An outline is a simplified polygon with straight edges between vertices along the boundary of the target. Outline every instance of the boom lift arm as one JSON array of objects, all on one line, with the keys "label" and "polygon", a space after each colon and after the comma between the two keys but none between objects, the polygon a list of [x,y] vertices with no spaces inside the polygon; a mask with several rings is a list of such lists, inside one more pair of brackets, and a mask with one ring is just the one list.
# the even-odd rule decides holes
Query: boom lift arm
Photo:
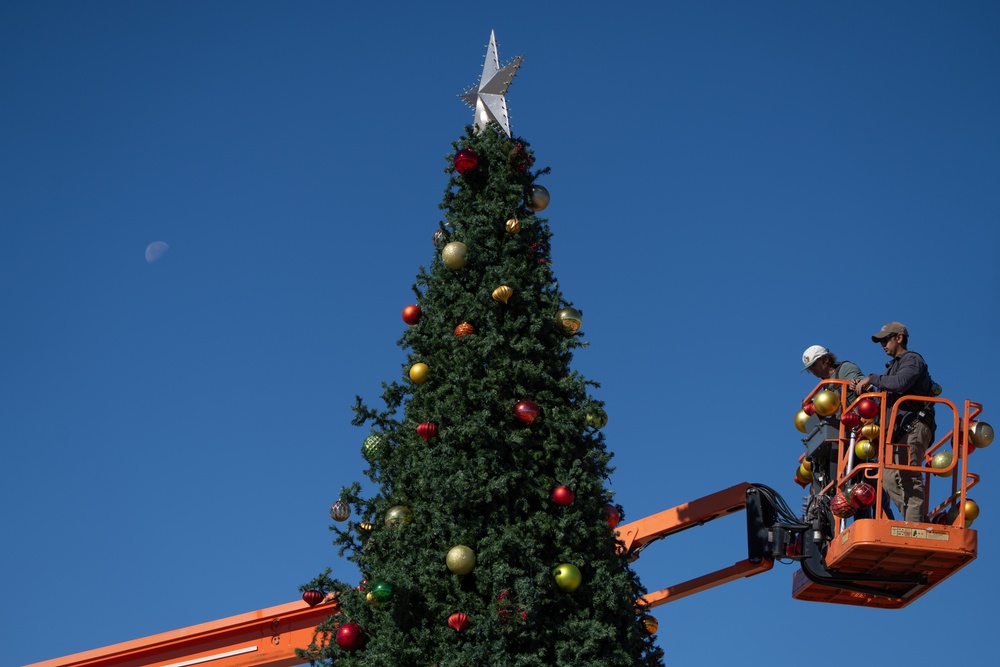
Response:
[{"label": "boom lift arm", "polygon": [[777,522],[776,495],[769,489],[744,482],[701,498],[697,499],[619,527],[618,534],[623,549],[633,561],[653,542],[746,509],[748,557],[729,566],[690,580],[649,593],[640,602],[651,608],[739,579],[756,575],[772,569],[775,558],[784,557],[790,537],[806,528],[805,524]]}]

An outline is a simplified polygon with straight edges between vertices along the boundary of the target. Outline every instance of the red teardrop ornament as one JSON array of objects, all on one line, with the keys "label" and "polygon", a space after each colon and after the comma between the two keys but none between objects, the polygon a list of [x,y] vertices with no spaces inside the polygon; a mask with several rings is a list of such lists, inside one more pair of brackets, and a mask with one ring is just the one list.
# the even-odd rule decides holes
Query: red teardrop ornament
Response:
[{"label": "red teardrop ornament", "polygon": [[467,615],[461,612],[457,612],[450,615],[448,619],[448,625],[457,632],[460,632],[469,627],[469,623]]},{"label": "red teardrop ornament", "polygon": [[438,429],[435,423],[425,422],[417,426],[417,433],[426,441],[438,434]]}]

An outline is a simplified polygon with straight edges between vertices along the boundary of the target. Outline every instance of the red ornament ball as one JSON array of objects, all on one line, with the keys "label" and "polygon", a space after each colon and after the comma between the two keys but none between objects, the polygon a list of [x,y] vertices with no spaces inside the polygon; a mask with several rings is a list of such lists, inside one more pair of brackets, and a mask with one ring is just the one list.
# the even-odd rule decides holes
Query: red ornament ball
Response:
[{"label": "red ornament ball", "polygon": [[815,412],[815,407],[811,401],[804,405],[802,409],[807,415],[812,416]]},{"label": "red ornament ball", "polygon": [[559,506],[565,507],[573,503],[575,499],[575,494],[572,490],[565,486],[559,486],[554,489],[552,496],[553,502]]},{"label": "red ornament ball", "polygon": [[856,509],[845,493],[839,491],[831,500],[830,504],[832,513],[839,518],[848,518],[854,515]]},{"label": "red ornament ball", "polygon": [[856,508],[860,509],[869,507],[874,504],[876,497],[876,492],[873,486],[865,482],[861,482],[852,487],[850,494],[850,498],[851,502]]},{"label": "red ornament ball", "polygon": [[313,607],[320,603],[326,596],[319,590],[308,590],[303,593],[302,598],[310,607]]},{"label": "red ornament ball", "polygon": [[612,530],[614,530],[620,521],[620,514],[618,509],[614,504],[609,503],[606,504],[604,509],[607,521]]},{"label": "red ornament ball", "polygon": [[538,406],[533,401],[527,400],[523,400],[514,405],[514,414],[519,420],[526,424],[531,424],[539,415],[540,411]]},{"label": "red ornament ball", "polygon": [[438,428],[435,423],[426,422],[419,424],[416,430],[418,434],[426,441],[438,434]]},{"label": "red ornament ball", "polygon": [[341,625],[336,632],[336,642],[341,649],[350,652],[359,649],[364,645],[365,639],[364,633],[360,625],[356,623],[350,622]]},{"label": "red ornament ball", "polygon": [[848,430],[853,430],[861,424],[861,419],[860,415],[854,412],[847,412],[841,416],[841,422]]},{"label": "red ornament ball", "polygon": [[475,328],[467,322],[463,322],[456,326],[454,333],[456,337],[460,337],[476,333],[475,332]]},{"label": "red ornament ball", "polygon": [[454,158],[454,164],[455,168],[460,174],[464,175],[476,169],[479,163],[478,156],[472,149],[466,148],[457,152]]},{"label": "red ornament ball", "polygon": [[406,324],[411,326],[416,325],[419,321],[422,313],[420,307],[416,305],[407,305],[402,312],[402,318]]},{"label": "red ornament ball", "polygon": [[877,402],[869,398],[864,398],[858,403],[857,410],[860,417],[864,419],[871,419],[877,416],[879,412],[879,408]]}]

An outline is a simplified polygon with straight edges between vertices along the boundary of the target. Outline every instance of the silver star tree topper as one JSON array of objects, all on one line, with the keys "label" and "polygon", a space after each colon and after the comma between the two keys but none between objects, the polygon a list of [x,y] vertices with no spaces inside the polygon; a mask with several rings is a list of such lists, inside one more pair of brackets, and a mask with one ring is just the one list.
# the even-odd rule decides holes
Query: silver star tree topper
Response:
[{"label": "silver star tree topper", "polygon": [[471,87],[459,97],[475,110],[475,128],[481,132],[491,121],[497,123],[509,137],[511,136],[505,95],[524,57],[523,54],[514,59],[501,69],[499,65],[496,42],[494,32],[492,31],[481,78],[479,84]]}]

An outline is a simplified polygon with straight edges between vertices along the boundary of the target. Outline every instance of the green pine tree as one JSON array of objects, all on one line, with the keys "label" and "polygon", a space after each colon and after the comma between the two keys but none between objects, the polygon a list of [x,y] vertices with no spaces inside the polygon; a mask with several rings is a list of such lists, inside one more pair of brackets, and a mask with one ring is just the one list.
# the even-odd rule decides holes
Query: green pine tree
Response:
[{"label": "green pine tree", "polygon": [[[334,524],[337,544],[361,570],[362,586],[330,579],[329,570],[301,588],[339,593],[339,612],[319,627],[314,644],[299,654],[313,661],[343,667],[457,667],[522,666],[599,667],[660,665],[662,654],[644,627],[635,599],[645,591],[617,547],[606,509],[613,496],[604,485],[612,470],[602,434],[603,405],[587,392],[596,385],[571,369],[572,351],[584,343],[555,317],[558,311],[571,305],[560,292],[549,261],[550,226],[526,205],[539,175],[528,143],[491,125],[479,133],[471,127],[453,149],[471,149],[478,157],[478,167],[461,176],[448,155],[449,184],[440,207],[446,212],[434,245],[461,242],[467,247],[467,262],[460,268],[447,268],[439,251],[428,270],[421,266],[413,289],[422,317],[402,335],[399,345],[410,352],[400,380],[383,384],[384,411],[371,410],[358,398],[354,423],[372,429],[364,442],[368,478],[378,486],[374,497],[363,497],[360,483],[344,489],[340,498],[352,508],[352,521]],[[471,548],[477,561],[469,574],[454,574],[445,563],[450,550],[459,544]],[[364,647],[346,651],[334,640],[338,626],[356,622],[364,632]],[[583,583],[570,593],[561,589],[552,573],[563,563],[577,566]],[[538,419],[526,424],[515,415],[514,406],[527,399],[539,407]],[[553,502],[553,490],[563,484],[576,494],[573,503],[562,507]],[[430,370],[423,383],[410,381],[409,369],[420,362]],[[459,633],[447,623],[452,614],[465,613],[469,626]],[[506,305],[491,295],[502,284],[514,289]],[[417,429],[421,423],[435,424],[438,433],[425,441]],[[476,332],[458,337],[454,329],[465,322]],[[519,220],[520,232],[508,231],[507,221]]]}]

